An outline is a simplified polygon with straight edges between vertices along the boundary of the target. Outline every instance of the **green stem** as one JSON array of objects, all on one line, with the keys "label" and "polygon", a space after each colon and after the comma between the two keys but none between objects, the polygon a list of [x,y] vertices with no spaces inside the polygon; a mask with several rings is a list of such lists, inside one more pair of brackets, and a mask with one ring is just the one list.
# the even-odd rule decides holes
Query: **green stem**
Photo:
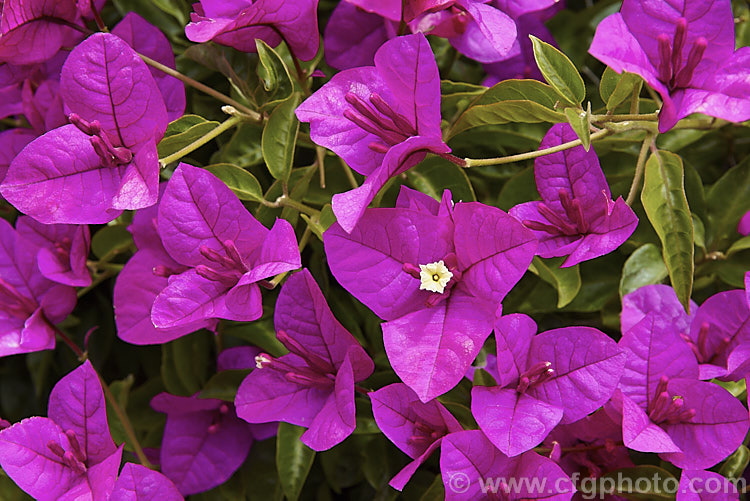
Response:
[{"label": "green stem", "polygon": [[205,135],[176,152],[166,157],[158,160],[162,167],[180,159],[186,155],[196,150],[235,125],[241,122],[242,118],[238,116],[233,116],[223,122]]},{"label": "green stem", "polygon": [[101,283],[106,280],[118,274],[118,272],[110,269],[103,272],[95,277],[90,285],[86,287],[81,289],[77,292],[77,296],[79,299],[95,288]]},{"label": "green stem", "polygon": [[275,202],[264,201],[263,205],[274,208],[283,207],[288,207],[294,209],[298,211],[306,214],[310,216],[319,217],[320,211],[305,205],[282,194]]},{"label": "green stem", "polygon": [[630,114],[638,114],[640,106],[640,93],[641,87],[637,86],[633,90],[631,98],[630,109]]},{"label": "green stem", "polygon": [[150,469],[154,469],[154,467],[148,460],[136,436],[133,426],[124,410],[123,410],[112,393],[109,387],[100,374],[97,372],[105,396],[110,403],[124,429],[125,433],[128,438],[141,465]]},{"label": "green stem", "polygon": [[[562,151],[581,145],[582,141],[577,139],[552,147],[525,153],[501,157],[485,159],[474,159],[468,158],[464,159],[466,168],[481,166],[488,166],[506,164],[535,158]],[[607,136],[614,133],[608,129],[604,129],[590,135],[591,142]]]},{"label": "green stem", "polygon": [[77,358],[81,361],[85,359],[85,353],[71,339],[55,325],[49,324],[53,330],[57,335],[75,354]]},{"label": "green stem", "polygon": [[638,114],[592,115],[591,119],[593,123],[622,122],[623,121],[658,121],[658,112],[653,113],[645,114]]},{"label": "green stem", "polygon": [[356,179],[350,166],[340,157],[339,158],[340,163],[349,182],[353,189],[355,189],[359,187],[358,183]]},{"label": "green stem", "polygon": [[642,144],[637,161],[635,173],[626,201],[626,202],[630,207],[635,200],[636,194],[642,178],[649,149],[655,138],[654,133],[647,133]]},{"label": "green stem", "polygon": [[318,166],[320,179],[320,185],[321,189],[325,189],[326,185],[325,178],[325,149],[317,145],[316,150],[316,162]]},{"label": "green stem", "polygon": [[152,59],[142,54],[138,54],[143,60],[147,64],[161,71],[182,81],[186,84],[200,91],[236,108],[236,109],[262,123],[263,116],[222,93],[215,90],[210,87]]},{"label": "green stem", "polygon": [[90,260],[86,263],[88,268],[98,270],[106,270],[118,272],[124,268],[124,264],[119,264],[100,261],[92,261]]}]

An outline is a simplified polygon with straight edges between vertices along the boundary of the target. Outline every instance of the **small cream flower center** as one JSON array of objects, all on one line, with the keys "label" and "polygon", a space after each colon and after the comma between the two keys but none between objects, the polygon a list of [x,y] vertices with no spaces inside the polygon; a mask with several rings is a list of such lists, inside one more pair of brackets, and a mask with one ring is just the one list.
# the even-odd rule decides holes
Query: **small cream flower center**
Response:
[{"label": "small cream flower center", "polygon": [[420,278],[421,282],[420,286],[420,290],[427,290],[432,292],[443,293],[453,274],[445,265],[443,260],[435,262],[420,266]]}]

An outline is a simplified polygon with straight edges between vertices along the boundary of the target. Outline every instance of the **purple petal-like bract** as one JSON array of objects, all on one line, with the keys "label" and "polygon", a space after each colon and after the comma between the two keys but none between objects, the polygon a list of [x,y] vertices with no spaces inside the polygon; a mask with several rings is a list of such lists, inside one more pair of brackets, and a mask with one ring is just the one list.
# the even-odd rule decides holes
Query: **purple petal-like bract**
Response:
[{"label": "purple petal-like bract", "polygon": [[[587,152],[581,145],[567,150],[536,158],[534,169],[536,184],[543,201],[524,202],[512,208],[509,212],[531,230],[539,240],[538,254],[545,258],[561,256],[569,256],[560,267],[567,267],[609,253],[621,245],[634,231],[638,223],[636,215],[620,197],[613,203],[608,185],[593,147]],[[576,134],[569,124],[554,124],[542,141],[540,149],[551,147],[576,139]]]},{"label": "purple petal-like bract", "polygon": [[339,73],[298,107],[296,113],[301,122],[310,122],[312,140],[340,155],[354,170],[368,176],[365,184],[354,190],[333,196],[333,209],[341,226],[348,232],[352,231],[363,211],[388,179],[411,168],[423,159],[426,153],[446,154],[451,150],[442,140],[440,125],[440,79],[436,62],[427,40],[421,34],[398,37],[383,44],[374,57],[374,65],[346,70]]},{"label": "purple petal-like bract", "polygon": [[255,320],[263,314],[258,281],[274,275],[300,267],[300,256],[293,229],[287,221],[278,219],[270,231],[261,225],[245,208],[235,194],[221,181],[208,171],[185,164],[180,164],[168,184],[159,207],[158,226],[162,242],[170,257],[187,269],[178,274],[172,274],[166,286],[155,299],[151,314],[152,323],[159,329],[198,323],[207,319],[220,318],[241,321]]},{"label": "purple petal-like bract", "polygon": [[[350,234],[336,223],[324,234],[324,242],[331,271],[341,285],[387,322],[382,326],[386,351],[396,373],[425,402],[449,390],[461,380],[490,332],[500,302],[527,269],[536,245],[529,231],[501,210],[478,203],[460,203],[436,214],[415,200],[414,208],[368,209]],[[443,292],[429,292],[420,285],[419,267],[443,261],[453,277]],[[444,197],[450,205],[450,193],[446,192]]]},{"label": "purple petal-like bract", "polygon": [[394,383],[369,394],[373,407],[373,415],[380,430],[400,449],[414,460],[390,481],[390,485],[401,491],[415,471],[439,445],[442,437],[450,433],[462,431],[462,427],[446,408],[436,400],[425,403],[421,402],[416,394],[404,384]]},{"label": "purple petal-like bract", "polygon": [[551,330],[534,336],[536,325],[528,316],[517,314],[499,318],[496,322],[499,385],[494,387],[477,386],[472,389],[472,413],[488,439],[505,454],[512,457],[529,450],[543,441],[558,423],[568,424],[581,419],[607,402],[617,387],[626,359],[625,353],[608,337],[598,330],[588,327],[569,327]]},{"label": "purple petal-like bract", "polygon": [[264,354],[256,357],[258,367],[245,378],[238,391],[235,401],[238,416],[251,423],[282,421],[309,428],[301,437],[302,442],[315,450],[326,450],[343,441],[355,429],[354,384],[370,376],[374,368],[373,362],[355,339],[334,317],[315,281],[307,270],[303,270],[289,278],[282,288],[277,301],[274,320],[278,339],[292,352],[276,359]]},{"label": "purple petal-like bract", "polygon": [[151,404],[154,409],[167,414],[167,421],[162,442],[160,457],[161,471],[174,483],[181,494],[187,495],[205,491],[223,483],[240,467],[245,460],[253,442],[253,437],[249,425],[237,417],[233,405],[216,399],[201,399],[196,396],[184,397],[161,393],[152,399]]},{"label": "purple petal-like bract", "polygon": [[67,42],[73,42],[79,34],[75,29],[65,25],[67,23],[75,24],[77,16],[76,0],[59,0],[51,2],[44,0],[6,0],[2,7],[2,17],[0,17],[0,61],[16,64],[29,64],[42,62],[50,58]]},{"label": "purple petal-like bract", "polygon": [[134,209],[153,205],[157,199],[159,167],[155,143],[164,135],[168,121],[167,112],[159,89],[145,64],[122,39],[107,33],[99,33],[91,36],[73,50],[63,66],[60,87],[63,100],[73,123],[48,132],[28,145],[12,162],[0,191],[5,198],[20,210],[43,223],[105,223],[117,217],[122,209]]},{"label": "purple petal-like bract", "polygon": [[730,0],[713,0],[662,2],[650,0],[625,0],[620,11],[602,20],[598,27],[589,51],[594,56],[618,72],[626,71],[638,74],[661,95],[664,104],[659,117],[659,131],[665,132],[673,127],[682,117],[697,112],[739,123],[750,118],[750,82],[748,70],[750,50],[743,48],[734,52],[735,42],[732,10]]},{"label": "purple petal-like bract", "polygon": [[108,428],[103,392],[97,375],[90,363],[86,362],[58,381],[52,391],[49,404],[49,417],[31,417],[0,431],[0,465],[19,487],[37,499],[51,501],[61,499],[91,499],[95,501],[107,501],[114,487],[123,449],[115,447]]},{"label": "purple petal-like bract", "polygon": [[699,470],[684,469],[682,472],[678,489],[676,496],[676,501],[739,501],[739,493],[736,485],[732,480],[714,472]]},{"label": "purple petal-like bract", "polygon": [[576,489],[568,476],[552,460],[532,452],[528,452],[513,458],[509,458],[496,449],[488,439],[478,429],[451,434],[443,438],[440,464],[447,501],[469,501],[478,499],[495,498],[514,500],[537,499],[560,501],[570,500]]},{"label": "purple petal-like bract", "polygon": [[174,485],[165,475],[140,465],[132,463],[126,463],[122,469],[110,497],[110,501],[182,501],[183,497]]},{"label": "purple petal-like bract", "polygon": [[260,39],[273,47],[277,46],[281,41],[285,41],[295,56],[306,61],[313,59],[318,52],[319,38],[317,15],[318,0],[263,0],[228,2],[224,0],[201,0],[193,5],[195,12],[191,14],[191,21],[186,28],[186,35],[189,40],[196,42],[212,41],[246,52],[256,52],[255,39]]},{"label": "purple petal-like bract", "polygon": [[37,247],[23,237],[4,219],[0,219],[0,357],[20,353],[25,353],[55,348],[55,332],[53,325],[65,319],[75,306],[77,298],[73,287],[55,284],[41,274],[38,268]]},{"label": "purple petal-like bract", "polygon": [[[110,32],[125,41],[139,53],[151,58],[164,65],[174,69],[175,65],[175,59],[173,50],[166,36],[156,27],[134,12],[129,12]],[[186,103],[185,86],[180,80],[152,67],[148,67],[161,92],[166,108],[169,122],[179,118],[184,114]]]}]

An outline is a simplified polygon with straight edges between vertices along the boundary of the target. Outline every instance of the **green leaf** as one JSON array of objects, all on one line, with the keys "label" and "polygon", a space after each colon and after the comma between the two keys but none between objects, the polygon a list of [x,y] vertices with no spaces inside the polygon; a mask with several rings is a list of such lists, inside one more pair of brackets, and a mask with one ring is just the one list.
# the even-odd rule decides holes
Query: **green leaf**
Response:
[{"label": "green leaf", "polygon": [[117,254],[123,251],[132,245],[132,236],[123,225],[113,225],[103,227],[93,235],[91,245],[93,253],[100,259],[109,254]]},{"label": "green leaf", "polygon": [[179,23],[184,25],[189,22],[189,18],[185,8],[186,4],[177,0],[153,0],[154,5],[164,12],[174,17]]},{"label": "green leaf", "polygon": [[273,110],[262,133],[262,150],[264,159],[271,175],[276,179],[286,182],[289,178],[293,163],[296,140],[300,125],[295,114],[295,110],[299,103],[299,95],[295,93]]},{"label": "green leaf", "polygon": [[314,219],[304,214],[299,214],[310,228],[313,233],[322,241],[324,232],[336,221],[336,218],[332,211],[332,208],[330,204],[326,204],[321,210],[320,219]]},{"label": "green leaf", "polygon": [[496,386],[497,383],[492,375],[484,369],[476,369],[473,374],[473,378],[472,380],[473,386]]},{"label": "green leaf", "polygon": [[590,102],[588,111],[584,111],[574,108],[565,108],[564,111],[569,123],[581,141],[585,151],[589,151],[591,141],[590,138],[591,115],[590,110]]},{"label": "green leaf", "polygon": [[745,250],[750,249],[750,234],[749,236],[745,236],[734,242],[729,248],[726,253],[728,257],[738,252]]},{"label": "green leaf", "polygon": [[213,163],[228,163],[236,165],[242,168],[247,168],[257,164],[261,163],[263,159],[261,146],[262,128],[255,124],[247,123],[243,123],[236,128],[231,138],[227,143],[223,143],[220,150],[213,154],[210,161]]},{"label": "green leaf", "polygon": [[281,56],[273,49],[260,39],[255,39],[256,47],[259,58],[259,64],[257,69],[257,73],[262,83],[262,88],[259,88],[257,97],[259,102],[263,102],[263,109],[269,108],[287,99],[293,94],[294,86],[290,73]]},{"label": "green leaf", "polygon": [[529,268],[529,270],[554,287],[558,293],[557,307],[562,308],[570,303],[577,295],[581,287],[581,278],[578,265],[570,267],[564,268],[559,267],[566,258],[541,259],[535,256]]},{"label": "green leaf", "polygon": [[[607,491],[607,493],[621,496],[629,499],[654,501],[655,500],[674,500],[673,488],[678,484],[677,479],[667,470],[651,465],[643,465],[628,468],[624,468],[607,473],[599,478],[595,485],[600,486],[604,489],[614,487],[614,491]],[[597,494],[603,495],[604,491]]]},{"label": "green leaf", "polygon": [[475,99],[456,121],[447,134],[448,139],[464,131],[478,126],[516,122],[532,123],[547,122],[553,123],[566,122],[567,118],[564,114],[555,110],[555,106],[559,99],[557,92],[550,86],[535,80],[507,80],[497,84]]},{"label": "green leaf", "polygon": [[623,268],[619,289],[621,298],[642,286],[660,283],[665,278],[668,276],[668,270],[656,245],[647,243],[635,250],[628,258]]},{"label": "green leaf", "polygon": [[651,155],[646,163],[644,185],[641,195],[641,199],[648,218],[660,238],[664,261],[669,271],[670,280],[679,300],[687,313],[689,309],[689,301],[692,290],[694,263],[694,240],[692,219],[684,189],[682,159],[677,155],[663,150]]},{"label": "green leaf", "polygon": [[709,251],[725,249],[737,236],[736,230],[740,219],[750,208],[750,156],[729,170],[711,186],[706,195],[707,210],[708,216],[707,223],[707,247]]},{"label": "green leaf", "polygon": [[312,466],[315,456],[315,452],[300,441],[300,437],[307,429],[282,422],[279,425],[277,438],[276,461],[278,476],[286,498],[291,501],[296,501],[299,497],[306,479]]},{"label": "green leaf", "polygon": [[185,115],[169,124],[164,137],[157,146],[158,156],[162,158],[174,153],[202,137],[219,125],[219,122],[213,121],[209,121],[204,118],[197,115]]},{"label": "green leaf", "polygon": [[250,372],[249,368],[248,370],[226,370],[219,372],[210,378],[204,386],[199,395],[199,398],[213,398],[233,402],[236,396],[237,390],[244,379]]},{"label": "green leaf", "polygon": [[585,98],[585,86],[582,78],[576,68],[567,56],[553,46],[542,41],[530,34],[529,36],[532,42],[534,52],[534,56],[538,66],[545,79],[565,100],[574,105],[582,103]]},{"label": "green leaf", "polygon": [[750,450],[744,445],[740,445],[740,447],[731,455],[725,460],[718,472],[721,475],[731,479],[740,477],[750,463]]},{"label": "green leaf", "polygon": [[[126,443],[126,450],[133,451],[133,444],[129,440],[123,426],[118,417],[110,401],[106,400],[107,419],[113,439],[116,444]],[[122,410],[126,411],[130,392],[134,382],[134,376],[131,374],[121,380],[114,381],[109,384],[110,390]]]},{"label": "green leaf", "polygon": [[411,184],[418,190],[440,201],[445,189],[450,189],[454,200],[467,202],[477,200],[472,187],[464,169],[453,163],[440,157],[435,156],[427,159],[406,173]]},{"label": "green leaf", "polygon": [[235,165],[226,163],[220,163],[207,166],[204,168],[216,176],[230,188],[240,200],[245,200],[259,202],[264,200],[261,186],[257,179],[249,172]]},{"label": "green leaf", "polygon": [[213,335],[202,330],[162,345],[162,353],[161,374],[166,390],[170,393],[183,396],[190,396],[200,391],[207,379],[208,368],[212,363],[212,353]]},{"label": "green leaf", "polygon": [[437,475],[432,483],[429,487],[420,498],[420,501],[431,501],[445,498],[445,490],[441,475]]},{"label": "green leaf", "polygon": [[634,90],[640,92],[643,82],[642,78],[638,75],[631,73],[624,72],[620,74],[617,73],[608,66],[603,73],[599,88],[601,97],[608,111],[613,111],[621,104],[632,97]]}]

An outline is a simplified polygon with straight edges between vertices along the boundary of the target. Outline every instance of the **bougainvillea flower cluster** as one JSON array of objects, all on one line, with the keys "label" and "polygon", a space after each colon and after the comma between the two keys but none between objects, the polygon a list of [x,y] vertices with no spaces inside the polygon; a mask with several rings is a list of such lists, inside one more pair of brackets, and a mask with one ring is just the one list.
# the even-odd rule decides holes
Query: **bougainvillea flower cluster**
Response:
[{"label": "bougainvillea flower cluster", "polygon": [[314,499],[580,500],[671,499],[678,501],[738,501],[750,491],[747,378],[750,374],[750,143],[749,6],[731,0],[586,2],[555,0],[200,0],[195,3],[88,0],[0,0],[0,499],[123,501]]},{"label": "bougainvillea flower cluster", "polygon": [[[619,72],[626,71],[640,75],[663,98],[664,106],[660,114],[659,127],[660,132],[669,131],[682,117],[698,112],[732,121],[743,121],[750,118],[750,89],[747,72],[750,50],[743,48],[735,51],[734,25],[730,2],[726,0],[682,1],[671,3],[656,3],[645,0],[625,0],[620,11],[606,18],[598,27],[590,49],[591,54]],[[611,43],[611,39],[619,39],[618,44]]]},{"label": "bougainvillea flower cluster", "polygon": [[333,196],[332,206],[338,221],[347,232],[352,230],[367,206],[390,178],[406,171],[421,161],[427,153],[444,154],[450,152],[450,148],[443,142],[440,127],[440,94],[438,69],[426,38],[422,35],[410,35],[387,42],[379,50],[375,57],[375,67],[362,67],[340,72],[296,109],[299,120],[311,123],[311,139],[337,153],[356,171],[367,176],[366,182],[354,190]]},{"label": "bougainvillea flower cluster", "polygon": [[[533,231],[539,242],[538,254],[542,257],[568,256],[562,266],[572,266],[582,261],[594,258],[610,252],[622,244],[634,232],[639,219],[622,198],[612,202],[609,188],[594,150],[585,151],[582,145],[559,153],[555,153],[536,159],[534,170],[536,185],[543,200],[523,203],[511,208],[510,213]],[[541,148],[551,147],[576,139],[576,134],[568,124],[557,124],[550,129],[542,141]]]}]

